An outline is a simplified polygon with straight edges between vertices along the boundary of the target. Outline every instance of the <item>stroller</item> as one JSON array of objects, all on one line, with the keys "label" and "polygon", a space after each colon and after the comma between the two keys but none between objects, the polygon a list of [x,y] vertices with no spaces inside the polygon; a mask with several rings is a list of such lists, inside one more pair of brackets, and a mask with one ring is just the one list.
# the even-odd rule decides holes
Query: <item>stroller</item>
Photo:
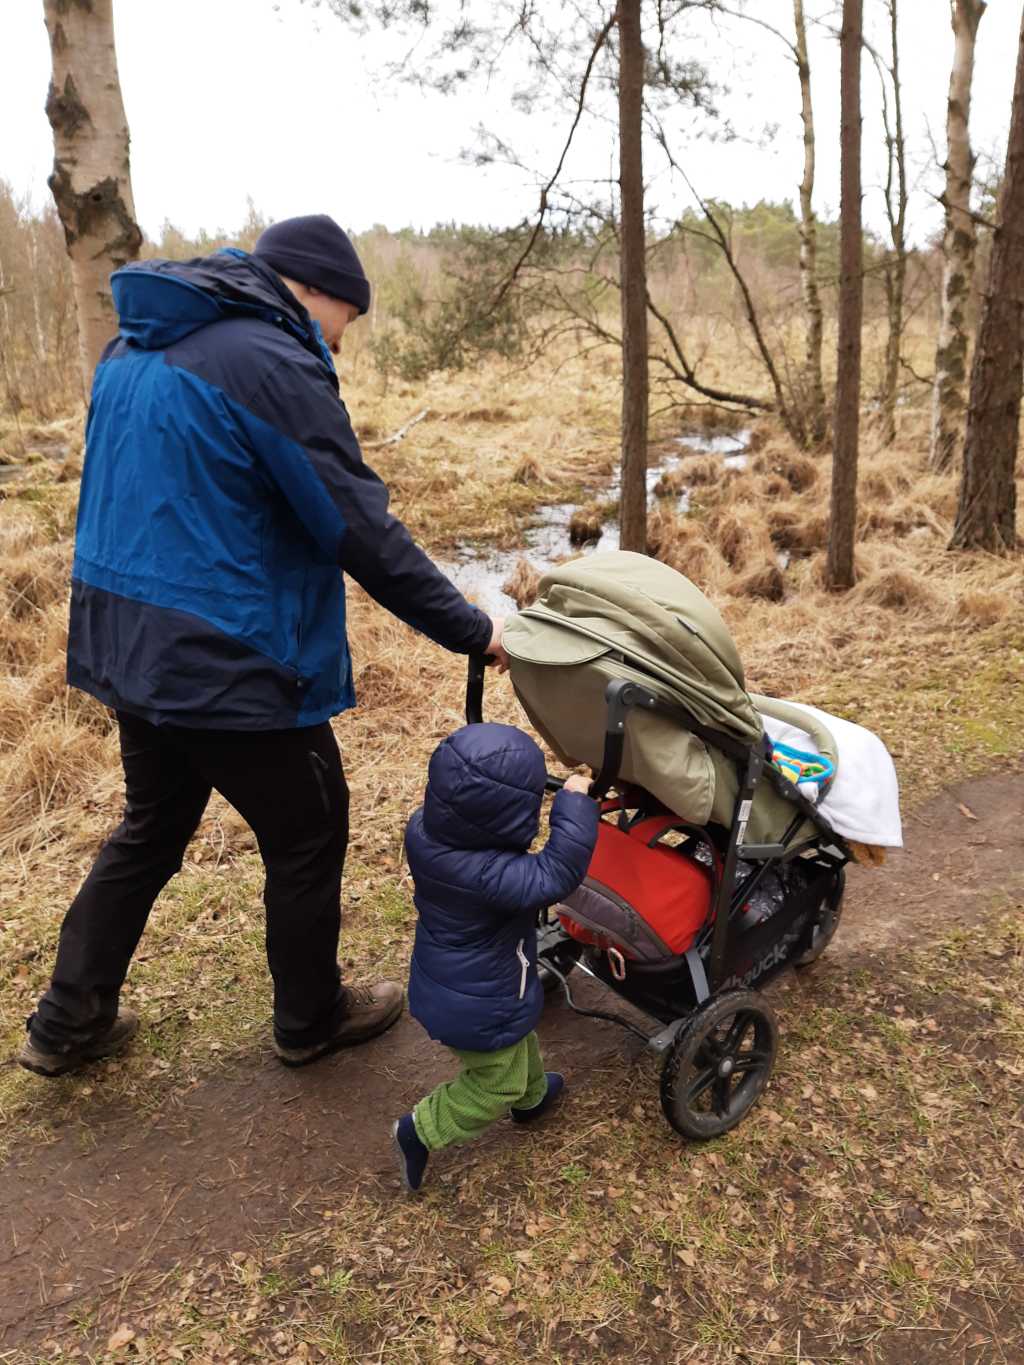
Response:
[{"label": "stroller", "polygon": [[[850,847],[790,779],[773,764],[761,717],[769,714],[810,731],[827,775],[837,765],[836,745],[822,723],[786,703],[747,693],[739,655],[718,612],[689,579],[639,553],[614,552],[590,556],[553,569],[542,579],[538,601],[508,622],[504,640],[517,697],[537,731],[567,766],[588,765],[597,773],[590,792],[602,803],[598,842],[587,880],[566,902],[543,913],[538,942],[538,971],[577,1013],[611,1020],[638,1035],[663,1062],[660,1087],[663,1112],[674,1129],[689,1139],[710,1140],[738,1125],[764,1090],[773,1069],[779,1039],[776,1017],[759,989],[787,966],[805,967],[823,953],[838,926]],[[617,1014],[585,1008],[574,1000],[570,976],[575,971],[593,977],[654,1022],[650,1031]],[[470,661],[466,720],[482,720],[483,660]]]}]

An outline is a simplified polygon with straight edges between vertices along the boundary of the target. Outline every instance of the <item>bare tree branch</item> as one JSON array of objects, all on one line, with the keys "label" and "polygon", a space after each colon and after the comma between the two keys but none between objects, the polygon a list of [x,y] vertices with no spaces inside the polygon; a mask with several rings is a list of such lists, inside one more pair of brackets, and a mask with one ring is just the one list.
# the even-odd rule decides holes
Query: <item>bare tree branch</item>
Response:
[{"label": "bare tree branch", "polygon": [[539,212],[530,237],[523,251],[497,292],[494,301],[494,308],[500,305],[516,281],[523,266],[533,250],[542,228],[548,209],[548,196],[560,175],[585,108],[586,93],[595,63],[616,21],[616,14],[614,10],[597,35],[581,81],[575,114],[570,129],[555,170],[541,191]]}]

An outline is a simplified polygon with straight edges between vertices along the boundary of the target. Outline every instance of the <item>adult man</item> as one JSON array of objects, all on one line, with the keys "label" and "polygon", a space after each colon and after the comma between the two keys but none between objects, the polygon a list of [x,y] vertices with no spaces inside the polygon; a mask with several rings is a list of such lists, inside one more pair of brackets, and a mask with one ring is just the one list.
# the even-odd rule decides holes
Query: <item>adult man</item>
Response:
[{"label": "adult man", "polygon": [[264,231],[251,256],[232,249],[190,262],[149,261],[131,265],[111,277],[121,328],[95,373],[72,580],[67,679],[117,711],[126,788],[125,819],[103,850],[64,920],[52,982],[30,1021],[20,1063],[50,1077],[122,1049],[137,1028],[137,1017],[117,1003],[127,969],[157,893],[178,869],[212,791],[219,790],[253,827],[266,868],[267,955],[273,979],[275,1050],[285,1064],[300,1065],[384,1031],[402,1012],[402,990],[390,981],[360,990],[342,986],[336,962],[342,869],[348,834],[348,791],[329,718],[355,703],[345,629],[344,570],[394,614],[454,652],[490,651],[503,665],[500,618],[493,620],[466,602],[387,511],[387,489],[361,459],[327,348],[337,354],[346,326],[369,307],[370,287],[352,244],[330,217],[288,219]]}]

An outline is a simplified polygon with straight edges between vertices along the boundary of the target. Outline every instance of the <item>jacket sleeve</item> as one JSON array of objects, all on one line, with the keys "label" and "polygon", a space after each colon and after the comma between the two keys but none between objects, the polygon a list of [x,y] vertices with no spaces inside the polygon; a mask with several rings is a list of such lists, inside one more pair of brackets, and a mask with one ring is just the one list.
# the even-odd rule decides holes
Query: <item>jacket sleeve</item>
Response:
[{"label": "jacket sleeve", "polygon": [[538,854],[504,855],[493,865],[488,897],[497,909],[510,913],[545,908],[562,900],[578,887],[585,877],[594,850],[599,820],[598,802],[580,793],[562,791],[556,795],[551,810],[549,840]]},{"label": "jacket sleeve", "polygon": [[336,563],[389,611],[445,648],[462,654],[484,649],[492,637],[489,616],[471,604],[418,547],[403,524],[388,511],[389,494],[381,480],[364,461],[346,410],[317,359],[290,343],[290,354],[272,367],[243,408],[241,419],[263,474],[286,500],[324,557]]}]

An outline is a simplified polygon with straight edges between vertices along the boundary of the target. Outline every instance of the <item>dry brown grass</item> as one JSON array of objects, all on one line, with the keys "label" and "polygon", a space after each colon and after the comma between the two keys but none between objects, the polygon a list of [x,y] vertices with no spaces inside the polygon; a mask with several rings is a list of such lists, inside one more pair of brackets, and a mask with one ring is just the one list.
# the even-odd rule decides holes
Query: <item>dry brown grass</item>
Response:
[{"label": "dry brown grass", "polygon": [[[682,464],[717,474],[692,487],[690,515],[680,516],[661,499],[650,517],[650,550],[695,581],[717,603],[736,639],[751,689],[809,701],[873,727],[892,748],[909,800],[1018,747],[1024,724],[1024,599],[1019,561],[949,554],[945,548],[957,481],[926,473],[922,429],[899,450],[862,451],[860,583],[845,597],[825,593],[820,579],[830,473],[827,456],[814,461],[816,476],[770,432],[748,470],[723,472],[720,460],[701,456]],[[103,707],[63,686],[67,577],[75,486],[56,483],[57,465],[0,500],[0,824],[0,905],[18,907],[14,932],[0,939],[0,971],[15,980],[2,1005],[6,1037],[13,1041],[45,980],[63,908],[120,815],[122,793],[115,728]],[[610,376],[569,370],[560,383],[496,374],[432,385],[430,418],[372,458],[394,493],[394,506],[431,550],[442,553],[461,538],[516,545],[539,500],[564,501],[612,470],[618,456],[616,395]],[[403,884],[402,832],[410,810],[421,800],[426,763],[435,744],[463,721],[465,659],[446,654],[386,614],[353,585],[348,613],[359,707],[336,721],[352,792],[354,818],[347,886],[354,910],[348,948],[360,973],[404,970],[409,912],[403,900],[361,919],[362,910]],[[212,896],[235,896],[239,911],[258,925],[259,871],[250,832],[216,797],[163,904],[176,929],[161,946],[161,975],[188,995],[196,970],[195,925]],[[215,984],[194,1009],[220,1037],[237,1015],[239,1047],[265,1011],[258,932],[244,945],[251,999],[226,1014]],[[370,375],[367,390],[349,401],[366,426],[388,435],[428,404],[425,390],[376,392]],[[491,679],[484,708],[487,718],[524,723],[507,682]],[[522,605],[536,594],[537,572],[523,560],[504,587]],[[0,1114],[22,1114],[30,1092],[0,1078]],[[529,458],[547,482],[515,482]],[[780,548],[793,555],[785,570],[775,560]],[[135,992],[149,968],[135,968]]]},{"label": "dry brown grass", "polygon": [[749,573],[736,577],[730,585],[731,595],[757,598],[780,603],[786,595],[785,579],[781,569],[777,563],[767,563]]},{"label": "dry brown grass", "polygon": [[600,537],[606,517],[604,508],[596,503],[590,503],[575,510],[570,519],[568,531],[570,544],[579,547],[597,541]]},{"label": "dry brown grass", "polygon": [[984,629],[1005,619],[1012,609],[1012,601],[1000,593],[981,590],[967,590],[956,598],[956,617],[958,621]]},{"label": "dry brown grass", "polygon": [[544,481],[539,461],[531,455],[524,455],[517,465],[512,475],[513,482],[523,485],[533,485]]},{"label": "dry brown grass", "polygon": [[539,590],[540,576],[537,570],[525,557],[520,557],[511,575],[502,585],[502,591],[514,601],[520,610],[529,605],[536,599]]},{"label": "dry brown grass", "polygon": [[[857,589],[843,598],[824,593],[820,577],[827,522],[828,458],[801,456],[764,426],[748,470],[725,472],[715,456],[689,457],[661,491],[692,489],[692,513],[683,517],[659,503],[651,514],[649,550],[698,583],[721,607],[736,637],[752,687],[822,701],[857,690],[871,693],[884,729],[888,692],[925,665],[975,656],[981,632],[1013,632],[1024,614],[1019,567],[1012,561],[949,554],[944,549],[956,496],[956,479],[926,471],[921,413],[917,426],[904,414],[905,446],[862,451]],[[63,659],[73,491],[50,482],[0,502],[0,780],[6,799],[0,817],[0,854],[16,855],[15,880],[31,865],[68,886],[119,813],[120,787],[114,731],[105,710],[63,685]],[[544,378],[493,374],[455,379],[431,393],[432,413],[401,444],[374,452],[376,461],[393,490],[396,508],[436,550],[474,531],[507,542],[542,495],[541,478],[565,485],[612,466],[616,457],[614,388],[568,367],[561,387]],[[375,813],[354,836],[359,853],[397,867],[402,821],[417,793],[432,744],[461,720],[464,660],[446,656],[352,590],[350,617],[360,708],[337,722],[349,755],[356,807]],[[424,405],[425,393],[406,386],[375,394],[371,376],[361,400],[362,430],[393,431]],[[215,803],[201,831],[195,856],[224,858],[251,845],[238,823]],[[536,596],[537,572],[523,559],[504,588],[521,605]],[[577,535],[592,539],[608,514],[605,504],[591,503],[577,516]],[[514,720],[517,710],[507,687],[490,687],[488,711]],[[794,556],[785,570],[775,560],[779,549]]]},{"label": "dry brown grass", "polygon": [[774,476],[783,480],[793,492],[802,493],[813,487],[817,483],[821,470],[821,462],[797,451],[780,439],[766,438],[751,462],[751,470],[755,473]]},{"label": "dry brown grass", "polygon": [[677,496],[686,489],[717,484],[723,480],[723,467],[720,459],[710,455],[699,454],[685,459],[677,468],[667,471],[661,476],[654,490],[656,497]]},{"label": "dry brown grass", "polygon": [[689,578],[707,591],[721,582],[727,570],[717,546],[709,539],[703,524],[689,517],[679,517],[664,508],[655,508],[648,518],[648,552]]},{"label": "dry brown grass", "polygon": [[897,612],[926,611],[936,603],[936,593],[921,574],[906,566],[893,566],[878,569],[864,577],[854,590],[855,600],[874,603]]}]

